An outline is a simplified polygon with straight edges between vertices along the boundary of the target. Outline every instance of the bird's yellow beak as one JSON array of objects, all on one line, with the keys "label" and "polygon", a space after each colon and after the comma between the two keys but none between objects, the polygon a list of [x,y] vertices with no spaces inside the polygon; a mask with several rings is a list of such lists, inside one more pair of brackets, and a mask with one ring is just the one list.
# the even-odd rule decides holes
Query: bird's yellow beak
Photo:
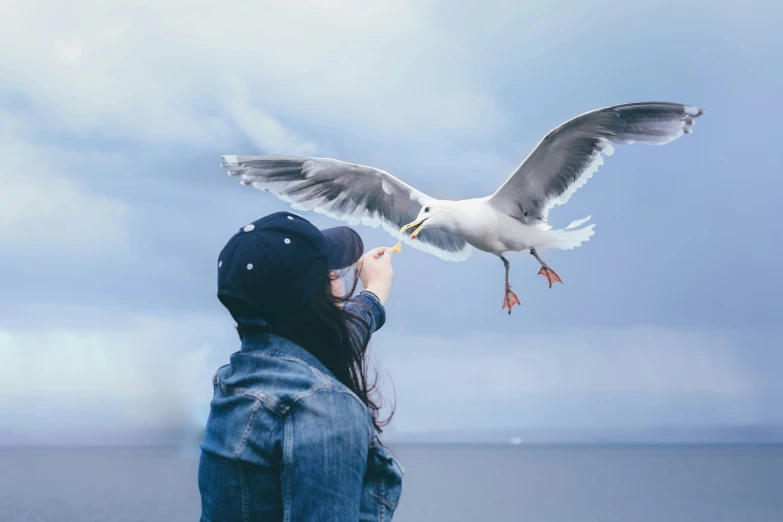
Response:
[{"label": "bird's yellow beak", "polygon": [[[412,228],[417,227],[411,235],[409,239],[416,239],[418,233],[423,227],[425,219],[419,221],[415,221],[401,227],[400,232],[404,232]],[[399,253],[401,249],[402,244],[400,240],[393,248],[393,251]]]},{"label": "bird's yellow beak", "polygon": [[426,220],[423,219],[419,221],[415,221],[404,226],[400,230],[400,232],[404,232],[410,229],[418,226],[411,235],[409,239],[416,239],[419,232],[423,227]]},{"label": "bird's yellow beak", "polygon": [[420,224],[420,222],[418,221],[414,221],[414,222],[407,224],[402,227],[401,226],[400,232],[404,232]]}]

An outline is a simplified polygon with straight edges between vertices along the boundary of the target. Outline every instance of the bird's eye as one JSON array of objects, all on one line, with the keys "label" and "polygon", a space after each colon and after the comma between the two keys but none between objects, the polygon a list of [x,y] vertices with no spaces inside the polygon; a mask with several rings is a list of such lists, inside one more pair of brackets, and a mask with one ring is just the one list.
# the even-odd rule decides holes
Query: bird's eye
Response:
[{"label": "bird's eye", "polygon": [[424,210],[425,214],[426,213],[430,212],[430,207],[425,207]]}]

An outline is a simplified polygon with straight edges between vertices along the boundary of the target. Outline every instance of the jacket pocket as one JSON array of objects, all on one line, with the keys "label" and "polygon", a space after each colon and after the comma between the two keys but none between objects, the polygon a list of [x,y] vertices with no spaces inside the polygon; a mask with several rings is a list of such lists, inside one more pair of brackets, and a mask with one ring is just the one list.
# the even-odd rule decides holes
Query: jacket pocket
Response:
[{"label": "jacket pocket", "polygon": [[399,463],[386,448],[377,443],[369,448],[372,455],[372,471],[373,495],[388,509],[390,514],[396,509],[400,500],[402,489],[402,482],[404,470]]}]

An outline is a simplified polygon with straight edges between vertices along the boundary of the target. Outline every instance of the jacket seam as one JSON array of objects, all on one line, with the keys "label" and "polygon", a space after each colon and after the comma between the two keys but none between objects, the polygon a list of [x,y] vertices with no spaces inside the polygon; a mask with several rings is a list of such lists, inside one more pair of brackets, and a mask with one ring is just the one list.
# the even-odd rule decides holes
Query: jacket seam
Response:
[{"label": "jacket seam", "polygon": [[284,522],[291,522],[292,494],[291,474],[292,458],[292,449],[293,439],[291,417],[287,416],[283,419],[284,425],[283,458],[283,464],[284,472],[286,476],[285,485],[284,514]]},{"label": "jacket seam", "polygon": [[241,493],[242,515],[243,522],[249,522],[249,495],[246,472],[244,468],[244,463],[239,460],[235,460],[236,464],[238,467]]},{"label": "jacket seam", "polygon": [[[341,390],[324,386],[320,386],[310,390],[308,393],[299,397],[288,405],[286,413],[281,420],[284,424],[283,459],[283,464],[285,476],[285,482],[284,486],[285,490],[284,505],[284,522],[291,522],[290,516],[292,499],[291,494],[292,488],[290,471],[290,467],[293,463],[293,439],[292,416],[290,413],[297,404],[304,399],[311,397],[320,391],[325,390],[350,396],[359,403],[365,413],[367,413],[367,408],[356,395],[349,391]],[[372,442],[372,436],[369,440],[368,452]],[[367,429],[371,432],[369,425]]]},{"label": "jacket seam", "polygon": [[315,386],[298,397],[286,406],[286,414],[302,400],[310,397],[323,390],[327,390],[349,396],[358,402],[362,407],[363,411],[367,412],[367,407],[354,393],[349,390],[341,390],[333,387],[323,386]]},{"label": "jacket seam", "polygon": [[281,415],[285,413],[285,407],[281,406],[280,401],[264,392],[241,387],[236,387],[228,385],[222,382],[216,377],[214,382],[224,391],[232,396],[243,395],[250,397],[262,404],[275,413]]},{"label": "jacket seam", "polygon": [[359,295],[365,294],[376,306],[377,310],[378,317],[379,315],[378,321],[376,321],[376,310],[372,307],[368,307],[368,311],[369,311],[372,318],[373,326],[373,332],[377,331],[376,325],[379,323],[384,323],[386,318],[386,311],[384,306],[380,299],[377,295],[370,291],[362,290]]},{"label": "jacket seam", "polygon": [[[370,332],[367,333],[371,337],[374,332],[377,331],[376,324],[375,314],[374,314],[371,306],[366,303],[364,303],[360,300],[354,300],[355,305],[361,308],[366,312],[370,319]],[[362,293],[359,294],[362,295]]]},{"label": "jacket seam", "polygon": [[326,375],[321,371],[306,361],[292,356],[270,352],[258,353],[250,352],[249,355],[253,357],[271,357],[277,359],[295,363],[306,366],[318,379],[322,384],[328,387],[333,388]]},{"label": "jacket seam", "polygon": [[338,393],[349,395],[359,402],[366,409],[366,405],[350,390],[337,388],[328,382],[324,382],[320,377],[326,377],[325,375],[305,362],[296,360],[309,368],[319,380],[310,388],[286,404],[264,392],[242,387],[236,387],[225,384],[216,376],[213,381],[216,384],[227,393],[234,396],[243,395],[250,397],[267,407],[272,411],[279,415],[286,415],[291,408],[301,400],[309,397],[321,390],[326,389]]},{"label": "jacket seam", "polygon": [[253,422],[256,415],[262,403],[260,401],[256,400],[252,409],[246,426],[239,443],[235,449],[233,456],[233,460],[238,460],[246,445],[249,435],[251,431]]}]

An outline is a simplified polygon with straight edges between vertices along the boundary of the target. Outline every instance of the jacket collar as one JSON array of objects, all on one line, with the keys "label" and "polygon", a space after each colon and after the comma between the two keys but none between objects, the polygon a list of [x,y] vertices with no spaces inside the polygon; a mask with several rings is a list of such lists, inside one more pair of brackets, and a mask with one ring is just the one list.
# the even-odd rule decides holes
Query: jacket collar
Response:
[{"label": "jacket collar", "polygon": [[253,352],[263,352],[271,354],[286,356],[286,357],[296,359],[314,368],[336,380],[331,371],[314,355],[304,348],[286,338],[273,334],[266,330],[259,330],[257,331],[251,331],[243,335],[240,352],[244,353]]}]

